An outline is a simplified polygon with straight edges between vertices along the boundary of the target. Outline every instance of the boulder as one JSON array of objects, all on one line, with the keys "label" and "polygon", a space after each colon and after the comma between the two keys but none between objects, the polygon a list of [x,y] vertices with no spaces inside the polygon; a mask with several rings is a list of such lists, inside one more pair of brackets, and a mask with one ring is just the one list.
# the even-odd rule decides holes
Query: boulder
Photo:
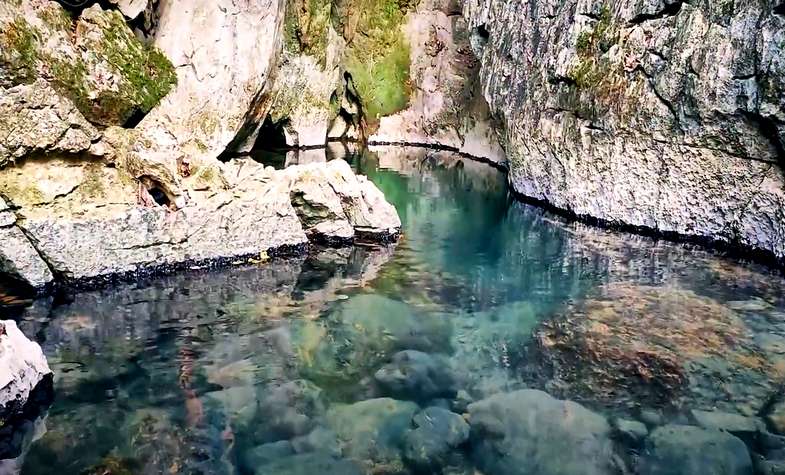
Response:
[{"label": "boulder", "polygon": [[258,411],[264,422],[264,430],[267,434],[261,438],[272,441],[306,435],[315,428],[317,417],[323,414],[325,405],[320,389],[310,382],[303,380],[295,380],[268,390],[259,402]]},{"label": "boulder", "polygon": [[722,430],[730,433],[745,441],[752,441],[756,438],[759,431],[765,429],[763,421],[755,417],[744,416],[740,414],[717,411],[712,411],[692,410],[691,414],[699,426],[708,429]]},{"label": "boulder", "polygon": [[378,398],[361,401],[353,404],[338,404],[331,407],[326,414],[327,425],[336,433],[344,448],[344,456],[364,464],[365,468],[376,473],[397,473],[403,465],[400,449],[404,436],[411,425],[412,417],[418,408],[414,403],[385,398]]},{"label": "boulder", "polygon": [[487,475],[522,475],[536,473],[544,475],[588,474],[595,475],[616,473],[611,437],[611,428],[605,418],[574,402],[557,400],[542,391],[532,390],[521,390],[513,392],[498,394],[469,405],[469,422],[471,429],[472,457],[478,467]]},{"label": "boulder", "polygon": [[425,402],[438,398],[453,398],[456,394],[456,382],[448,360],[440,355],[432,355],[414,350],[405,350],[393,355],[392,361],[381,368],[373,375],[375,380],[385,395],[401,399]]},{"label": "boulder", "polygon": [[689,426],[675,425],[667,425],[658,428],[652,432],[646,441],[644,454],[640,462],[639,472],[643,475],[685,475],[699,473],[718,475],[749,475],[753,473],[752,461],[745,445],[740,439],[726,432]]},{"label": "boulder", "polygon": [[39,345],[27,339],[18,328],[13,320],[0,321],[0,427],[4,426],[9,420],[22,415],[30,398],[34,396],[35,391],[42,392],[45,396],[51,392],[52,374],[45,357]]},{"label": "boulder", "polygon": [[453,452],[469,438],[469,426],[461,416],[442,408],[436,407],[428,407],[414,416],[413,423],[415,428],[405,434],[403,445],[403,459],[418,470],[431,473],[435,473],[448,463]]},{"label": "boulder", "polygon": [[623,419],[617,419],[614,424],[614,428],[615,436],[621,441],[631,447],[640,447],[648,433],[646,425],[639,421]]},{"label": "boulder", "polygon": [[493,113],[505,126],[502,132],[510,168],[510,181],[515,191],[579,216],[661,232],[698,237],[764,251],[779,258],[785,257],[785,188],[782,161],[785,138],[785,19],[774,1],[744,3],[727,10],[714,3],[633,0],[521,2],[469,0],[463,10],[473,33],[473,46],[479,58],[481,89]]}]

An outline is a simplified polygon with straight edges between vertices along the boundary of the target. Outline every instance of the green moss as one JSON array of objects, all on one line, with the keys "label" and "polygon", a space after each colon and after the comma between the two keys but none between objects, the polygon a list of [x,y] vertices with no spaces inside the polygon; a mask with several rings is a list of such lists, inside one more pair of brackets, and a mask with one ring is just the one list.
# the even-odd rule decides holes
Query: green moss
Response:
[{"label": "green moss", "polygon": [[39,58],[38,48],[40,33],[22,17],[16,17],[12,22],[0,27],[0,54],[11,73],[12,81],[16,83],[28,82],[34,79]]},{"label": "green moss", "polygon": [[46,61],[50,71],[50,81],[53,87],[61,94],[69,98],[80,111],[88,118],[92,116],[91,111],[91,103],[87,86],[87,68],[84,62],[80,60],[76,60],[70,61],[59,58],[49,57]]},{"label": "green moss", "polygon": [[84,178],[80,186],[79,191],[83,196],[91,198],[97,198],[104,197],[106,192],[104,184],[103,165],[99,163],[93,163],[85,167],[84,174]]},{"label": "green moss", "polygon": [[331,4],[329,0],[288,0],[284,26],[284,41],[285,49],[294,54],[304,53],[315,57],[323,67],[326,62],[326,53],[329,27],[331,22]]},{"label": "green moss", "polygon": [[410,78],[410,47],[401,29],[407,12],[414,5],[408,0],[363,0],[363,4],[357,10],[360,17],[357,24],[357,31],[362,33],[353,36],[351,46],[347,52],[346,69],[351,74],[367,119],[371,123],[377,122],[380,117],[400,111],[407,106],[411,89]]},{"label": "green moss", "polygon": [[[106,16],[108,21],[100,42],[97,46],[97,54],[115,67],[124,77],[125,81],[120,91],[120,95],[124,96],[144,113],[149,112],[172,88],[176,83],[177,77],[173,66],[166,56],[155,46],[144,44],[137,39],[126,25],[121,15],[116,12],[107,12]],[[118,111],[119,115],[129,115],[131,111]]]}]

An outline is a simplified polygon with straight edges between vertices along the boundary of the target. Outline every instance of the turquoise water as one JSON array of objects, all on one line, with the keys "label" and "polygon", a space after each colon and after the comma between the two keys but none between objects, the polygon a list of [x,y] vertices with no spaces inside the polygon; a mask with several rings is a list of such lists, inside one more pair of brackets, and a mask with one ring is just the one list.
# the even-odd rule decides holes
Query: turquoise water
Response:
[{"label": "turquoise water", "polygon": [[[22,456],[0,463],[0,470],[29,474],[276,473],[395,474],[654,473],[665,456],[646,433],[668,424],[701,425],[694,410],[731,414],[761,423],[760,434],[776,432],[778,426],[766,418],[779,399],[785,364],[785,282],[776,272],[693,247],[571,224],[510,198],[502,172],[448,153],[421,149],[381,148],[343,156],[376,183],[398,210],[404,225],[403,238],[394,246],[318,250],[308,256],[208,272],[202,270],[28,303],[16,315],[24,332],[40,342],[55,373],[56,400],[46,414],[29,427]],[[693,474],[705,462],[674,455],[669,463]],[[741,452],[772,458],[757,439],[743,442]],[[621,421],[642,423],[644,433],[632,436]]]}]

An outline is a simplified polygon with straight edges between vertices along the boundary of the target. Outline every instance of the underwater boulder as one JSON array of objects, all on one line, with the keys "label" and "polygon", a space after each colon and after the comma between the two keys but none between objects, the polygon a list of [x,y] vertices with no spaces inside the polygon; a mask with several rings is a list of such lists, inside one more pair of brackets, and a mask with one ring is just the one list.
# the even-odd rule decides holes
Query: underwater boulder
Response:
[{"label": "underwater boulder", "polygon": [[528,475],[534,473],[541,475],[608,475],[616,473],[610,425],[603,416],[597,414],[574,402],[558,400],[541,391],[528,389],[495,395],[469,405],[469,422],[471,429],[471,455],[478,467],[487,475]]},{"label": "underwater boulder", "polygon": [[447,359],[439,355],[433,355],[414,350],[406,350],[397,353],[392,357],[392,361],[381,368],[374,374],[374,379],[384,394],[401,399],[423,402],[442,397],[451,398],[456,396],[455,379]]},{"label": "underwater boulder", "polygon": [[666,425],[654,430],[648,438],[645,445],[645,452],[640,464],[639,471],[642,475],[686,475],[698,473],[716,475],[751,475],[753,471],[751,458],[744,443],[738,438],[727,432],[684,425]]},{"label": "underwater boulder", "polygon": [[428,473],[438,472],[440,468],[448,464],[451,456],[458,447],[469,439],[470,427],[461,416],[448,410],[438,407],[429,407],[415,415],[413,419],[414,429],[406,433],[404,437],[403,452],[404,460],[416,469]]}]

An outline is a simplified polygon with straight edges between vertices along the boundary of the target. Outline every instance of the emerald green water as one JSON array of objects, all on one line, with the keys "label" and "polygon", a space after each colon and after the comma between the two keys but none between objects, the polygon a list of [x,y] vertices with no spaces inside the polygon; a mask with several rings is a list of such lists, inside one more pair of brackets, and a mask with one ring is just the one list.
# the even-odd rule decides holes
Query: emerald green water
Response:
[{"label": "emerald green water", "polygon": [[[0,470],[27,474],[228,473],[419,473],[486,474],[525,473],[506,460],[514,455],[488,447],[488,437],[470,416],[471,436],[423,466],[409,452],[412,413],[434,405],[464,415],[470,402],[523,388],[540,388],[555,397],[576,401],[612,422],[617,417],[644,420],[650,429],[669,422],[692,424],[691,409],[719,410],[744,416],[761,416],[778,396],[785,359],[785,283],[780,275],[759,266],[728,259],[705,250],[566,223],[546,212],[511,200],[501,171],[443,152],[418,149],[384,148],[341,157],[376,183],[398,210],[404,226],[402,240],[393,246],[322,249],[308,256],[207,272],[197,271],[35,302],[19,312],[20,327],[41,344],[55,373],[56,399],[46,415],[26,433],[25,453],[0,464]],[[635,472],[642,448],[614,438],[617,465]],[[535,450],[526,457],[538,460],[538,473],[573,473],[557,453],[549,457]],[[403,350],[418,350],[428,361],[396,369],[390,362]]]}]

